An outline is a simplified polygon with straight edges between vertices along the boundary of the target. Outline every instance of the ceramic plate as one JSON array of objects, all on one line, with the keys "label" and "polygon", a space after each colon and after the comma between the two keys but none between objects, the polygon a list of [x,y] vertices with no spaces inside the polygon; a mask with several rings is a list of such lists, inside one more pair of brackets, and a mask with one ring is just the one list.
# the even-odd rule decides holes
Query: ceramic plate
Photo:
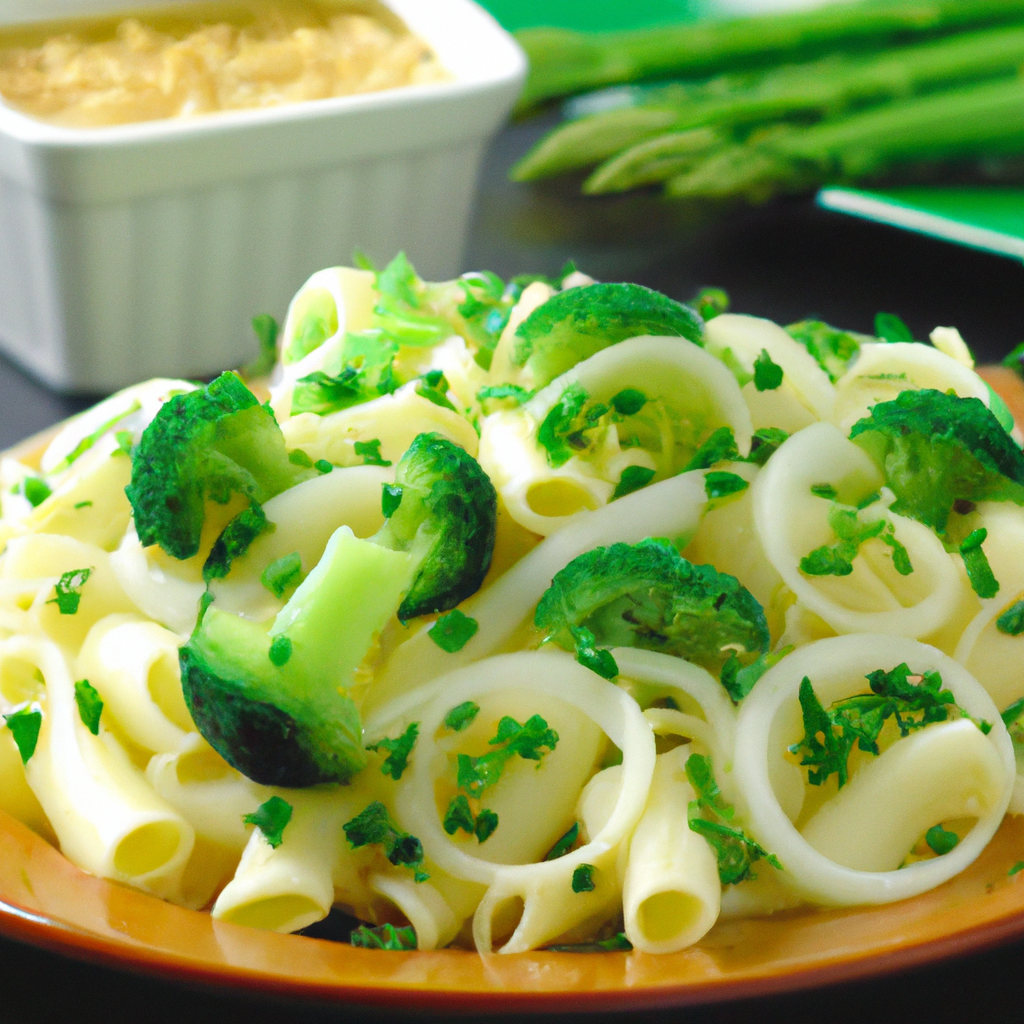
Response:
[{"label": "ceramic plate", "polygon": [[[1024,857],[1024,817],[1009,818],[979,859],[967,871],[931,892],[896,904],[842,910],[786,912],[769,918],[719,923],[698,945],[672,956],[631,953],[576,954],[539,952],[484,957],[465,951],[389,952],[368,950],[306,937],[279,935],[220,922],[82,873],[33,832],[0,812],[0,934],[70,956],[186,982],[345,1003],[453,1011],[606,1011],[692,1004],[785,991],[885,973],[971,952],[1024,936],[1024,872],[1009,874]],[[1009,372],[986,373],[1024,423],[1024,390]]]}]

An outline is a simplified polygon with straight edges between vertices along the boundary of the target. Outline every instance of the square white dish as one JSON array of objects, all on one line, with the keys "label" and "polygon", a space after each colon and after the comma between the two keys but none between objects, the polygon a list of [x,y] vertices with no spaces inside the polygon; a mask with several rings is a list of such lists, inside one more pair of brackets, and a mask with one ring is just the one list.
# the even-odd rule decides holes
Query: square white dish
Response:
[{"label": "square white dish", "polygon": [[[425,278],[439,280],[458,274],[478,168],[486,143],[506,116],[525,79],[526,59],[512,38],[473,0],[385,0],[388,6],[434,48],[451,81],[273,107],[91,129],[57,127],[0,105],[0,348],[42,381],[62,391],[105,392],[151,376],[204,376],[250,360],[256,351],[249,319],[262,311],[282,318],[291,296],[311,273],[324,266],[348,262],[355,247],[382,263],[403,248]],[[0,8],[0,25],[172,6],[150,0],[8,0]]]}]

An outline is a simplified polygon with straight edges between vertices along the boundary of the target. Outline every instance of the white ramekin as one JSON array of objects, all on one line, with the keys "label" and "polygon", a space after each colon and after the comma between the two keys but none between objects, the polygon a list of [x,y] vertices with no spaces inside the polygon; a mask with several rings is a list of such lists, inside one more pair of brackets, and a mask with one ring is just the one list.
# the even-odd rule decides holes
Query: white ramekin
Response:
[{"label": "white ramekin", "polygon": [[[61,129],[0,106],[0,348],[44,382],[63,391],[104,392],[150,376],[204,376],[249,360],[256,351],[249,320],[260,311],[282,317],[291,295],[313,271],[349,260],[356,247],[382,263],[403,248],[426,279],[442,280],[458,273],[480,160],[486,143],[508,114],[525,78],[526,60],[513,39],[472,0],[385,0],[434,49],[454,80],[334,99],[97,129]],[[0,25],[168,5],[151,0],[6,0],[0,6]]]}]

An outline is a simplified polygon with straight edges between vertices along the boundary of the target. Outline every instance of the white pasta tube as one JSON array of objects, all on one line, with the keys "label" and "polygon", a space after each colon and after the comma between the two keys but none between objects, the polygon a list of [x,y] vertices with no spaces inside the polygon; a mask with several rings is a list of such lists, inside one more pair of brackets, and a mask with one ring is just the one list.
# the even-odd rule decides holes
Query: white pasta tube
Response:
[{"label": "white pasta tube", "polygon": [[388,467],[358,466],[334,471],[294,486],[267,501],[263,506],[264,513],[275,529],[257,536],[246,552],[233,560],[229,576],[211,584],[218,607],[256,621],[263,621],[274,616],[283,605],[261,582],[261,572],[275,560],[294,553],[299,555],[304,575],[319,562],[330,538],[339,526],[348,526],[357,537],[365,539],[377,531],[384,521],[381,505],[382,485],[394,480],[394,470]]},{"label": "white pasta tube", "polygon": [[233,878],[220,894],[212,910],[214,919],[285,933],[296,931],[324,918],[329,912],[335,900],[334,873],[339,858],[347,853],[343,825],[361,810],[360,791],[351,787],[334,787],[329,789],[285,790],[280,794],[292,807],[292,815],[282,834],[280,846],[273,848],[258,828],[253,831]]},{"label": "white pasta tube", "polygon": [[[635,465],[656,471],[661,478],[679,471],[680,445],[685,460],[693,447],[718,427],[731,427],[741,453],[747,453],[752,429],[749,414],[733,375],[716,359],[686,339],[643,336],[620,342],[584,360],[550,383],[520,409],[494,413],[483,421],[479,461],[492,480],[513,519],[526,529],[545,536],[563,528],[575,513],[607,504],[625,468]],[[655,450],[621,446],[616,426],[609,427],[598,450],[584,459],[575,455],[559,467],[552,467],[538,437],[542,424],[569,387],[581,388],[589,401],[607,404],[616,393],[628,388],[642,392],[649,401],[660,401],[680,418],[677,426],[667,421]]]},{"label": "white pasta tube", "polygon": [[423,629],[399,647],[367,695],[365,707],[374,709],[428,680],[501,650],[528,619],[555,574],[574,558],[597,547],[619,542],[636,543],[651,536],[688,537],[696,530],[707,504],[703,471],[693,471],[655,484],[593,512],[580,513],[573,523],[545,540],[487,587],[461,605],[461,610],[478,621],[478,631],[457,654],[442,652]]},{"label": "white pasta tube", "polygon": [[489,373],[491,381],[495,384],[501,384],[509,382],[526,385],[528,390],[534,387],[533,381],[525,379],[529,374],[525,367],[517,367],[511,359],[516,343],[515,332],[526,318],[555,294],[555,289],[545,282],[537,281],[530,283],[523,291],[518,301],[510,312],[508,320],[493,354]]},{"label": "white pasta tube", "polygon": [[376,893],[394,904],[415,929],[418,950],[431,950],[445,947],[455,938],[464,919],[458,917],[438,890],[429,880],[417,883],[408,871],[393,870],[370,875],[369,887]]},{"label": "white pasta tube", "polygon": [[[776,324],[766,319],[734,314],[723,314],[712,319],[705,325],[705,344],[709,352],[748,375],[741,394],[749,407],[754,429],[770,427],[780,428],[792,433],[817,420],[831,418],[835,396],[831,381],[807,350]],[[764,350],[783,371],[783,380],[778,388],[758,391],[753,381],[755,362]]]},{"label": "white pasta tube", "polygon": [[860,512],[861,522],[884,519],[908,553],[913,572],[899,575],[889,547],[878,537],[863,542],[848,576],[809,576],[800,567],[801,559],[819,547],[838,541],[828,521],[831,502],[812,493],[811,486],[828,484],[852,505],[882,484],[881,475],[866,454],[830,423],[817,423],[790,437],[777,451],[752,485],[755,525],[766,556],[802,604],[838,632],[883,632],[918,638],[929,635],[941,627],[957,609],[965,581],[936,536],[922,524],[891,512],[881,501]]},{"label": "white pasta tube", "polygon": [[73,863],[91,873],[127,883],[163,898],[175,899],[194,840],[193,828],[154,792],[113,737],[101,724],[99,735],[93,735],[82,722],[75,700],[74,685],[63,655],[55,644],[42,640],[19,637],[0,643],[0,663],[11,657],[36,666],[42,675],[46,689],[42,725],[36,749],[26,766],[26,777],[60,841],[61,850]]},{"label": "white pasta tube", "polygon": [[88,680],[99,691],[107,709],[130,740],[147,751],[165,753],[178,751],[187,735],[195,730],[182,695],[178,660],[179,636],[154,623],[131,615],[111,615],[99,621],[88,633],[76,664],[79,676]]},{"label": "white pasta tube", "polygon": [[[23,763],[12,733],[8,728],[0,726],[0,809],[52,842],[57,842],[42,808],[27,782]],[[7,658],[0,663],[0,714],[11,713],[16,707],[41,695],[41,685],[32,677],[25,678],[33,669],[25,663],[19,665],[16,659]]]},{"label": "white pasta tube", "polygon": [[716,856],[705,839],[688,828],[688,803],[696,797],[686,777],[684,765],[692,750],[685,744],[658,756],[645,810],[631,838],[623,888],[623,910],[626,936],[635,948],[648,953],[674,952],[696,943],[713,925],[719,914],[721,891]]},{"label": "white pasta tube", "polygon": [[340,363],[341,349],[346,333],[364,330],[371,326],[375,301],[374,276],[371,272],[345,267],[333,267],[317,271],[298,290],[290,303],[279,341],[283,377],[271,391],[271,405],[278,421],[283,423],[291,414],[291,401],[295,383],[301,378],[320,370],[336,375],[341,369]]},{"label": "white pasta tube", "polygon": [[[511,932],[500,950],[515,953],[540,945],[605,911],[607,894],[618,892],[616,865],[617,849],[641,815],[654,765],[653,735],[635,702],[625,692],[578,665],[568,654],[551,652],[527,652],[500,656],[452,673],[437,683],[438,695],[424,712],[421,723],[421,746],[396,791],[396,808],[403,824],[421,839],[427,857],[451,875],[489,886],[474,918],[474,938],[480,951],[492,950],[496,933]],[[609,818],[586,845],[554,861],[502,866],[472,854],[447,836],[441,824],[435,798],[436,757],[429,755],[426,745],[440,730],[446,713],[457,704],[514,689],[554,697],[580,710],[594,721],[623,753],[621,790]],[[574,892],[571,883],[574,870],[585,863],[595,867],[596,888],[591,892]],[[510,907],[523,908],[514,926],[501,924]]]},{"label": "white pasta tube", "polygon": [[[934,887],[968,867],[992,838],[1006,811],[1014,783],[1014,757],[1009,736],[989,695],[964,668],[936,649],[909,639],[880,634],[834,637],[807,645],[786,657],[759,680],[740,708],[736,735],[735,776],[743,798],[743,814],[757,840],[779,858],[785,870],[778,877],[809,898],[826,905],[879,904],[907,898]],[[992,726],[987,737],[972,721],[952,721],[957,729],[930,726],[918,737],[899,739],[873,764],[858,769],[838,796],[823,805],[802,835],[781,805],[772,784],[770,763],[804,734],[797,697],[803,677],[809,678],[823,706],[867,689],[863,677],[879,668],[888,670],[905,661],[916,674],[936,670],[960,707],[977,722],[986,721]],[[891,834],[905,840],[901,817],[915,829],[919,823],[938,824],[950,817],[975,817],[975,824],[950,853],[892,870]],[[849,865],[867,845],[877,848],[888,867],[865,870]],[[888,805],[866,805],[863,798],[873,792]],[[934,785],[949,789],[953,802],[946,803],[947,793],[933,791]],[[873,769],[859,786],[857,779],[868,768]],[[829,816],[839,835],[830,836]]]},{"label": "white pasta tube", "polygon": [[876,404],[894,400],[902,390],[932,389],[947,392],[951,390],[960,397],[974,397],[980,399],[987,407],[990,403],[990,393],[984,381],[968,367],[936,348],[917,342],[862,344],[856,363],[836,382],[836,399],[833,420],[845,433]]}]

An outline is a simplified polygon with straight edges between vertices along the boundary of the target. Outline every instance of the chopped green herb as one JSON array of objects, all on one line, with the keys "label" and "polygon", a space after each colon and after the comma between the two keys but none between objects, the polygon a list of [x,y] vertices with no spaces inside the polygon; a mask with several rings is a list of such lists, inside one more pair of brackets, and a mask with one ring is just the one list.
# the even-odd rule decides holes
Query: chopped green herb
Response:
[{"label": "chopped green herb", "polygon": [[880,536],[890,525],[882,518],[869,523],[862,523],[858,518],[856,510],[834,503],[829,511],[828,520],[833,531],[839,539],[835,545],[822,545],[800,560],[799,569],[806,574],[819,576],[828,575],[844,576],[853,573],[853,560],[859,552],[860,546],[868,540]]},{"label": "chopped green herb", "polygon": [[624,469],[613,493],[612,500],[623,497],[648,485],[657,473],[654,469],[637,465],[631,465]]},{"label": "chopped green herb", "polygon": [[596,868],[593,864],[580,864],[574,870],[571,884],[573,892],[577,894],[594,891],[596,884],[593,879],[593,875]]},{"label": "chopped green herb", "polygon": [[88,681],[83,679],[75,682],[74,687],[74,694],[80,717],[84,725],[94,736],[98,735],[101,717],[104,707],[104,703],[98,692]]},{"label": "chopped green herb", "polygon": [[689,821],[689,827],[708,841],[716,855],[720,880],[724,886],[756,878],[750,868],[756,861],[763,859],[778,870],[783,870],[778,858],[745,834],[742,829],[716,821],[711,821],[699,816],[692,816]]},{"label": "chopped green herb", "polygon": [[47,603],[56,603],[60,615],[72,615],[78,613],[81,597],[81,590],[89,578],[93,570],[89,568],[83,568],[63,573],[55,586],[55,597],[47,601]]},{"label": "chopped green herb", "polygon": [[927,830],[925,837],[925,842],[932,851],[938,855],[943,855],[949,853],[958,845],[960,838],[955,832],[945,830],[941,825],[935,825]]},{"label": "chopped green herb", "polygon": [[301,557],[298,552],[293,552],[277,559],[270,563],[262,573],[260,578],[263,586],[278,598],[282,597],[286,590],[297,581],[302,571]]},{"label": "chopped green herb", "polygon": [[900,317],[894,314],[884,312],[880,312],[875,315],[874,326],[875,336],[888,343],[905,342],[911,342],[915,340],[911,331]]},{"label": "chopped green herb", "polygon": [[984,527],[975,530],[960,544],[959,549],[971,586],[980,599],[988,599],[995,596],[1000,586],[993,573],[982,547],[983,543],[987,537],[987,531]]},{"label": "chopped green herb", "polygon": [[1012,866],[1007,873],[1009,877],[1013,877],[1023,870],[1024,870],[1024,861],[1019,861]]},{"label": "chopped green herb", "polygon": [[254,540],[265,533],[273,532],[276,526],[268,520],[260,504],[254,501],[246,508],[231,519],[212,546],[210,553],[203,566],[203,581],[208,584],[214,579],[226,577],[229,573],[234,559],[242,556],[247,552]]},{"label": "chopped green herb", "polygon": [[1022,697],[1012,703],[1001,712],[1001,718],[1008,730],[1024,713],[1024,697]]},{"label": "chopped green herb", "polygon": [[448,835],[453,835],[460,829],[469,834],[473,834],[475,827],[475,820],[467,798],[464,794],[458,794],[450,803],[443,821],[443,828]]},{"label": "chopped green herb", "polygon": [[577,384],[571,384],[562,394],[543,420],[538,431],[538,442],[546,451],[549,464],[554,468],[558,468],[570,459],[575,452],[570,438],[576,439],[573,430],[576,419],[581,413],[587,400],[587,393]]},{"label": "chopped green herb", "polygon": [[380,439],[374,439],[366,442],[356,441],[354,444],[354,451],[357,456],[362,457],[364,465],[373,465],[385,467],[392,465],[392,462],[382,458],[380,453],[381,443]]},{"label": "chopped green herb", "polygon": [[683,468],[683,472],[710,468],[716,464],[725,461],[735,461],[740,458],[733,433],[731,428],[726,426],[716,429],[699,447],[689,461]]},{"label": "chopped green herb", "polygon": [[440,617],[429,630],[428,634],[433,642],[440,648],[448,653],[456,653],[462,649],[476,633],[479,627],[477,620],[466,615],[457,608]]},{"label": "chopped green herb", "polygon": [[381,500],[382,513],[385,519],[389,519],[400,506],[402,501],[403,489],[401,485],[384,484],[382,487],[382,502]]},{"label": "chopped green herb", "polygon": [[810,489],[811,493],[818,497],[828,500],[833,501],[837,498],[838,494],[837,490],[833,485],[826,483],[812,485]]},{"label": "chopped green herb", "polygon": [[497,748],[478,757],[458,754],[458,787],[474,798],[479,798],[481,794],[499,780],[508,761],[515,756],[530,760],[540,761],[546,753],[554,750],[558,741],[558,735],[540,715],[534,715],[523,725],[508,715],[500,720],[496,736],[490,740],[488,745]]},{"label": "chopped green herb", "polygon": [[74,504],[74,509],[80,509],[93,506],[93,502],[86,500]]},{"label": "chopped green herb", "polygon": [[866,508],[880,500],[880,494],[877,490],[869,494],[858,502],[856,505],[858,511],[862,510]]},{"label": "chopped green herb", "polygon": [[265,802],[253,813],[243,816],[243,822],[257,827],[263,835],[269,845],[276,850],[283,843],[283,833],[292,818],[293,808],[287,801],[276,795],[271,797]]},{"label": "chopped green herb", "polygon": [[351,847],[358,848],[373,844],[381,846],[388,860],[395,866],[405,866],[418,869],[423,859],[422,845],[418,839],[398,827],[391,819],[384,804],[375,800],[354,818],[342,826]]},{"label": "chopped green herb", "polygon": [[362,925],[352,931],[349,940],[350,944],[356,947],[389,951],[408,951],[417,949],[417,938],[414,926],[396,927],[390,923],[374,927]]},{"label": "chopped green herb", "polygon": [[707,287],[701,289],[687,304],[696,310],[705,322],[728,311],[730,304],[729,296],[724,290],[712,287]]},{"label": "chopped green herb", "polygon": [[781,386],[784,374],[782,367],[774,363],[766,349],[762,349],[761,353],[756,358],[754,364],[754,383],[756,390],[760,392],[777,389]]},{"label": "chopped green herb", "polygon": [[334,465],[325,459],[318,459],[313,465],[314,467],[320,474],[325,475],[333,471]]},{"label": "chopped green herb", "polygon": [[533,392],[515,384],[500,384],[483,387],[476,394],[477,401],[481,403],[510,399],[515,400],[517,405],[522,405],[533,396]]},{"label": "chopped green herb", "polygon": [[545,947],[546,950],[554,952],[581,953],[626,952],[633,950],[632,945],[623,933],[619,933],[609,938],[599,941],[569,944],[556,944]]},{"label": "chopped green herb", "polygon": [[284,665],[290,660],[292,653],[292,642],[287,635],[282,634],[275,637],[270,646],[268,654],[270,660],[275,666],[280,667]]},{"label": "chopped green herb", "polygon": [[777,428],[759,428],[752,437],[751,449],[746,461],[759,466],[764,466],[768,460],[788,437],[787,432]]},{"label": "chopped green herb", "polygon": [[1024,633],[1024,600],[1018,600],[1001,614],[997,620],[996,625],[997,630],[1007,635],[1018,636]]},{"label": "chopped green herb", "polygon": [[737,654],[733,651],[721,670],[720,682],[737,705],[751,690],[761,676],[780,661],[793,650],[793,645],[788,645],[780,650],[759,654],[755,660],[744,666]]},{"label": "chopped green herb", "polygon": [[593,632],[586,627],[570,625],[570,633],[575,646],[576,659],[580,664],[606,679],[611,680],[617,677],[619,673],[618,666],[609,650],[598,647],[596,638]]},{"label": "chopped green herb", "polygon": [[288,453],[288,461],[293,464],[305,468],[313,468],[313,461],[309,455],[301,449],[294,449]]},{"label": "chopped green herb", "polygon": [[575,822],[572,826],[554,845],[545,856],[544,860],[549,861],[557,859],[563,856],[571,850],[579,835],[579,823]]},{"label": "chopped green herb", "polygon": [[821,321],[808,320],[788,325],[785,329],[794,339],[802,344],[834,383],[845,373],[849,365],[860,349],[861,341],[869,339],[833,327]]},{"label": "chopped green herb", "polygon": [[18,749],[22,763],[26,765],[35,752],[42,721],[42,711],[32,709],[27,706],[19,710],[3,716]]},{"label": "chopped green herb", "polygon": [[376,752],[382,749],[387,751],[388,755],[381,765],[381,772],[396,781],[400,780],[408,765],[408,759],[418,737],[419,723],[414,722],[409,725],[402,735],[394,739],[384,738],[374,744],[367,746],[367,750]]},{"label": "chopped green herb", "polygon": [[205,614],[214,601],[214,595],[207,589],[200,597],[198,604],[197,627],[202,624]]},{"label": "chopped green herb", "polygon": [[111,454],[114,456],[120,455],[131,456],[134,444],[134,437],[131,431],[126,430],[116,431],[114,436],[119,447]]},{"label": "chopped green herb", "polygon": [[23,492],[25,497],[33,507],[37,507],[52,493],[51,489],[46,482],[39,478],[33,477],[26,477],[23,482]]},{"label": "chopped green herb", "polygon": [[477,816],[474,829],[474,833],[479,843],[485,842],[494,832],[498,826],[499,821],[498,816],[494,811],[487,809],[482,809]]},{"label": "chopped green herb", "polygon": [[443,723],[446,728],[456,732],[464,730],[475,720],[480,710],[479,705],[472,701],[466,701],[450,710],[445,717]]},{"label": "chopped green herb", "polygon": [[705,490],[709,500],[727,497],[742,492],[749,486],[748,482],[736,474],[714,471],[705,474]]},{"label": "chopped green herb", "polygon": [[913,572],[913,567],[907,551],[903,544],[896,538],[893,525],[890,523],[880,539],[892,549],[892,559],[894,567],[899,574],[906,576]]},{"label": "chopped green herb", "polygon": [[692,754],[687,760],[684,767],[687,778],[696,793],[696,802],[700,810],[707,811],[726,820],[732,820],[735,811],[725,800],[715,779],[711,759],[704,755]]},{"label": "chopped green herb", "polygon": [[613,408],[620,416],[633,416],[640,412],[648,400],[645,394],[637,389],[627,388],[615,394],[610,400]]}]

